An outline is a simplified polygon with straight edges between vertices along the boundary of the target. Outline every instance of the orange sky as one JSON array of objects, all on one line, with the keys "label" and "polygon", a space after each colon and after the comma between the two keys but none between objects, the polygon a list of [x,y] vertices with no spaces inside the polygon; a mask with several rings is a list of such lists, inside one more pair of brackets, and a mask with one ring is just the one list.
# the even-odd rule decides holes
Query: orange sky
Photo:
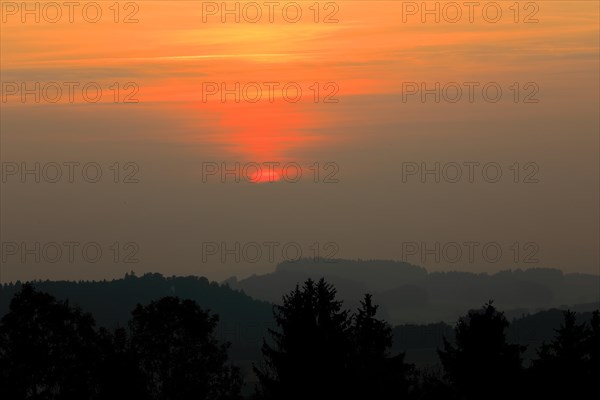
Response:
[{"label": "orange sky", "polygon": [[[2,235],[12,240],[61,240],[100,235],[109,242],[138,240],[145,251],[143,268],[151,272],[173,267],[168,273],[193,273],[222,278],[253,273],[241,264],[236,272],[217,265],[200,271],[193,251],[201,240],[338,242],[341,257],[397,259],[400,241],[537,241],[541,248],[539,265],[596,273],[599,265],[598,209],[599,5],[597,1],[519,1],[519,23],[514,23],[514,0],[479,3],[501,5],[503,14],[498,23],[490,23],[476,10],[472,24],[465,15],[459,23],[421,21],[419,13],[403,18],[403,8],[412,2],[359,0],[320,1],[319,23],[314,21],[314,0],[296,2],[303,10],[302,20],[290,24],[279,11],[271,24],[265,14],[259,23],[222,21],[217,13],[203,22],[202,1],[120,1],[119,23],[113,22],[114,0],[98,1],[104,13],[99,23],[87,23],[77,11],[71,24],[65,13],[59,23],[25,21],[14,7],[23,3],[1,0],[0,67],[3,101],[0,121],[2,161],[49,160],[135,161],[141,166],[143,185],[23,185],[14,180],[2,194]],[[401,162],[495,161],[505,166],[534,162],[540,165],[542,184],[519,186],[508,181],[495,185],[399,183]],[[310,170],[299,185],[201,185],[201,162],[296,162],[307,168],[317,162],[339,164],[339,185],[313,184]],[[497,82],[505,93],[498,103],[460,101],[422,104],[418,93],[403,102],[407,82],[427,83]],[[19,94],[6,94],[5,85],[38,82],[98,82],[104,95],[97,105],[86,103],[78,91],[72,105],[64,95],[57,104],[21,103]],[[28,270],[16,265],[5,278],[122,276],[123,265],[83,269],[68,264],[62,272],[38,264]],[[261,87],[261,100],[235,102],[230,94],[223,103],[220,92],[207,94],[208,85],[234,87],[237,83],[256,99],[256,83]],[[280,87],[292,83],[303,90],[298,102],[285,102]],[[526,83],[535,83],[537,103],[523,104]],[[113,104],[115,81],[121,98],[134,94],[135,104]],[[479,272],[514,266],[500,264],[477,266]],[[520,103],[514,103],[510,87],[519,82]],[[271,101],[265,85],[270,82],[279,84]],[[125,24],[122,20],[133,10],[138,23]],[[337,23],[322,22],[334,10]],[[433,270],[448,270],[446,265],[425,265]],[[534,11],[537,24],[523,22]],[[313,101],[317,82],[319,102]],[[472,265],[455,266],[469,271]],[[453,2],[441,1],[441,9]],[[294,2],[278,2],[280,8]]]},{"label": "orange sky", "polygon": [[[374,94],[399,94],[405,81],[461,81],[484,80],[510,83],[515,74],[531,80],[562,68],[573,58],[592,74],[591,56],[597,53],[598,6],[593,1],[539,2],[539,11],[522,2],[518,19],[523,20],[533,12],[539,23],[514,23],[514,11],[510,10],[511,2],[501,2],[504,15],[497,24],[488,23],[476,8],[470,24],[466,15],[457,23],[440,22],[423,24],[419,20],[420,14],[406,16],[408,23],[402,23],[403,2],[385,1],[352,1],[320,2],[319,24],[314,22],[313,2],[299,2],[304,15],[298,23],[287,23],[278,7],[273,14],[274,22],[269,22],[266,6],[258,23],[245,22],[243,13],[239,24],[230,15],[227,23],[221,23],[219,10],[203,19],[203,1],[140,1],[138,10],[122,1],[119,20],[133,12],[137,23],[113,23],[114,12],[108,2],[101,2],[104,15],[97,24],[86,23],[76,10],[74,23],[69,23],[65,14],[59,23],[21,24],[19,10],[15,13],[3,0],[2,67],[4,81],[97,81],[106,88],[114,82],[135,82],[140,89],[136,97],[143,103],[161,103],[156,112],[168,113],[172,106],[188,110],[207,109],[216,116],[218,134],[208,140],[236,151],[242,150],[248,159],[284,158],[294,154],[294,148],[328,142],[307,133],[318,124],[325,124],[336,104],[319,104],[319,117],[303,103],[314,102],[314,93],[307,89],[316,81],[322,86],[333,81],[338,89],[335,99]],[[225,83],[228,87],[251,82],[298,82],[304,90],[299,104],[273,104],[266,102],[266,91],[259,102],[236,106],[231,99],[224,104],[218,100],[220,93],[205,102],[201,101],[202,87],[205,82]],[[205,138],[186,135],[182,140],[206,142]],[[276,103],[283,103],[280,90],[275,90]],[[338,23],[323,23],[330,14]],[[111,102],[113,93],[109,92],[102,100]]]}]

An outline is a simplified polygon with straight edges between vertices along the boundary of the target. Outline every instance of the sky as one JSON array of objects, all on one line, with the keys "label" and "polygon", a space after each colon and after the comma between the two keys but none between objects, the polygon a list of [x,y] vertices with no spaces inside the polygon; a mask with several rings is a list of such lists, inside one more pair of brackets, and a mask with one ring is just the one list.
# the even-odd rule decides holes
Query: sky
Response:
[{"label": "sky", "polygon": [[598,273],[600,264],[599,161],[599,6],[597,1],[504,1],[490,2],[314,1],[248,2],[157,1],[37,2],[1,1],[0,37],[1,282],[36,279],[111,279],[131,270],[169,275],[203,275],[215,280],[268,272],[280,261],[306,257],[401,260],[424,266],[431,271],[495,272],[503,269],[549,267],[571,272]]}]

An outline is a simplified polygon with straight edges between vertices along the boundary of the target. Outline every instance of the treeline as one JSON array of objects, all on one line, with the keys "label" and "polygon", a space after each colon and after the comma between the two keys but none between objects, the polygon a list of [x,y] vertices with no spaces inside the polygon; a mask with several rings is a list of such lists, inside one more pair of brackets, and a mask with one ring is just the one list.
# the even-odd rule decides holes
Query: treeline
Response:
[{"label": "treeline", "polygon": [[[232,289],[204,277],[190,276],[164,276],[158,273],[148,273],[138,276],[131,272],[120,279],[97,281],[32,281],[37,290],[49,293],[61,300],[67,300],[93,315],[98,325],[111,329],[127,326],[132,311],[138,303],[147,304],[156,299],[171,296],[193,300],[205,309],[219,315],[219,321],[216,330],[218,339],[232,342],[229,352],[230,358],[236,360],[247,360],[256,359],[260,354],[260,346],[266,327],[273,326],[272,304],[267,302],[254,299],[240,291]],[[0,317],[8,312],[11,299],[21,288],[22,282],[6,283],[0,286]]]},{"label": "treeline", "polygon": [[[565,312],[562,324],[551,340],[540,347],[532,364],[525,366],[522,359],[525,346],[510,343],[507,338],[508,320],[490,302],[460,318],[454,328],[454,338],[445,338],[438,352],[441,369],[420,369],[406,362],[404,353],[392,353],[392,327],[377,316],[377,307],[368,293],[354,313],[344,309],[334,287],[323,280],[316,282],[310,279],[283,297],[281,304],[274,306],[275,327],[270,329],[262,345],[262,360],[253,366],[257,383],[252,399],[446,399],[577,398],[593,391],[600,369],[600,316],[597,310],[588,322],[577,322],[575,313]],[[215,334],[219,316],[200,307],[194,300],[170,296],[135,306],[125,327],[110,329],[97,327],[94,317],[65,300],[60,300],[25,283],[12,297],[8,311],[0,321],[0,399],[173,399],[240,399],[243,382],[241,371],[228,361],[228,344],[218,340]]]},{"label": "treeline", "polygon": [[[233,322],[241,321],[249,323],[257,321],[272,321],[271,303],[254,299],[240,291],[233,290],[226,285],[221,285],[204,277],[192,276],[164,276],[158,273],[147,273],[138,277],[133,271],[119,279],[96,281],[38,281],[32,282],[38,290],[50,293],[59,299],[67,299],[93,314],[98,324],[111,328],[126,325],[132,309],[139,303],[145,304],[158,298],[169,296],[191,299],[220,315],[222,321]],[[0,315],[7,313],[11,298],[21,289],[21,282],[0,284]]]}]

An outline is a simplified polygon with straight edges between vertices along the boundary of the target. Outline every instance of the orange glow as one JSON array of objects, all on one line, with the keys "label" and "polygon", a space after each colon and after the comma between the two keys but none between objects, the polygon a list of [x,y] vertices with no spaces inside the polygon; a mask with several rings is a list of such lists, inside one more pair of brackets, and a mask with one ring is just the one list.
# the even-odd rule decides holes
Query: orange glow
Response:
[{"label": "orange glow", "polygon": [[273,103],[275,104],[247,105],[242,105],[238,107],[227,104],[214,111],[221,116],[221,126],[223,130],[224,142],[231,150],[247,154],[256,162],[277,161],[292,147],[301,145],[310,139],[303,135],[303,131],[311,127],[310,115],[303,114],[292,105]]},{"label": "orange glow", "polygon": [[[188,112],[192,132],[164,135],[163,140],[211,145],[230,156],[259,162],[298,159],[305,150],[331,144],[332,139],[319,134],[334,119],[344,119],[351,124],[360,119],[369,120],[369,115],[337,114],[350,97],[378,95],[400,95],[403,81],[511,80],[517,71],[524,81],[534,79],[543,71],[556,74],[573,57],[596,57],[598,49],[593,33],[597,31],[598,9],[596,2],[540,2],[539,24],[515,24],[508,16],[495,25],[478,18],[474,22],[421,24],[416,16],[402,23],[402,2],[380,1],[338,2],[337,23],[314,22],[313,13],[307,9],[301,21],[293,24],[278,18],[272,24],[264,19],[257,23],[222,23],[218,17],[211,17],[206,23],[202,21],[202,2],[139,2],[138,23],[114,23],[110,14],[99,23],[22,24],[18,15],[9,17],[2,27],[2,67],[4,81],[98,81],[106,91],[103,102],[112,102],[114,93],[108,89],[115,82],[135,82],[139,87],[138,101],[152,106],[155,112],[169,114],[175,109]],[[202,102],[202,85],[207,82],[234,84],[253,82],[299,82],[306,88],[314,83],[335,82],[339,88],[337,96],[340,104],[314,103],[310,91],[297,103],[285,103],[278,94],[275,102]],[[493,45],[495,63],[480,54]],[[197,113],[212,115],[209,121],[197,119]],[[22,106],[15,96],[6,106]]]},{"label": "orange glow", "polygon": [[251,173],[249,177],[251,183],[270,183],[280,181],[282,177],[280,172],[272,170],[267,170],[267,172],[264,171]]}]

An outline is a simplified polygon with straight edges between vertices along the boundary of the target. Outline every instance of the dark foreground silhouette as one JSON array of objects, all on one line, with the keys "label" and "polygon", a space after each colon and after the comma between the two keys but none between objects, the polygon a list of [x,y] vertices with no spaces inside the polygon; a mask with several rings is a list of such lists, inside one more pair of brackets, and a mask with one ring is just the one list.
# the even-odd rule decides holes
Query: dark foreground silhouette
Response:
[{"label": "dark foreground silhouette", "polygon": [[[441,399],[578,398],[594,391],[596,378],[600,375],[600,317],[598,311],[594,312],[590,321],[578,323],[575,313],[565,312],[564,321],[552,340],[542,345],[532,363],[525,367],[523,359],[524,346],[507,342],[508,320],[490,302],[460,318],[454,329],[454,338],[445,338],[442,348],[438,350],[440,369],[419,369],[405,362],[405,353],[392,354],[392,327],[377,317],[377,306],[367,294],[354,314],[344,310],[334,287],[323,280],[316,282],[309,279],[283,298],[282,304],[274,307],[275,328],[270,330],[262,345],[262,361],[253,366],[257,382],[254,399]],[[12,297],[9,310],[0,322],[0,399],[157,399],[166,400],[209,399],[239,399],[243,383],[240,370],[228,362],[228,343],[220,343],[215,334],[219,316],[201,308],[193,300],[165,297],[134,308],[126,328],[109,330],[97,327],[93,316],[70,304],[38,291],[30,284],[26,284]]]}]

